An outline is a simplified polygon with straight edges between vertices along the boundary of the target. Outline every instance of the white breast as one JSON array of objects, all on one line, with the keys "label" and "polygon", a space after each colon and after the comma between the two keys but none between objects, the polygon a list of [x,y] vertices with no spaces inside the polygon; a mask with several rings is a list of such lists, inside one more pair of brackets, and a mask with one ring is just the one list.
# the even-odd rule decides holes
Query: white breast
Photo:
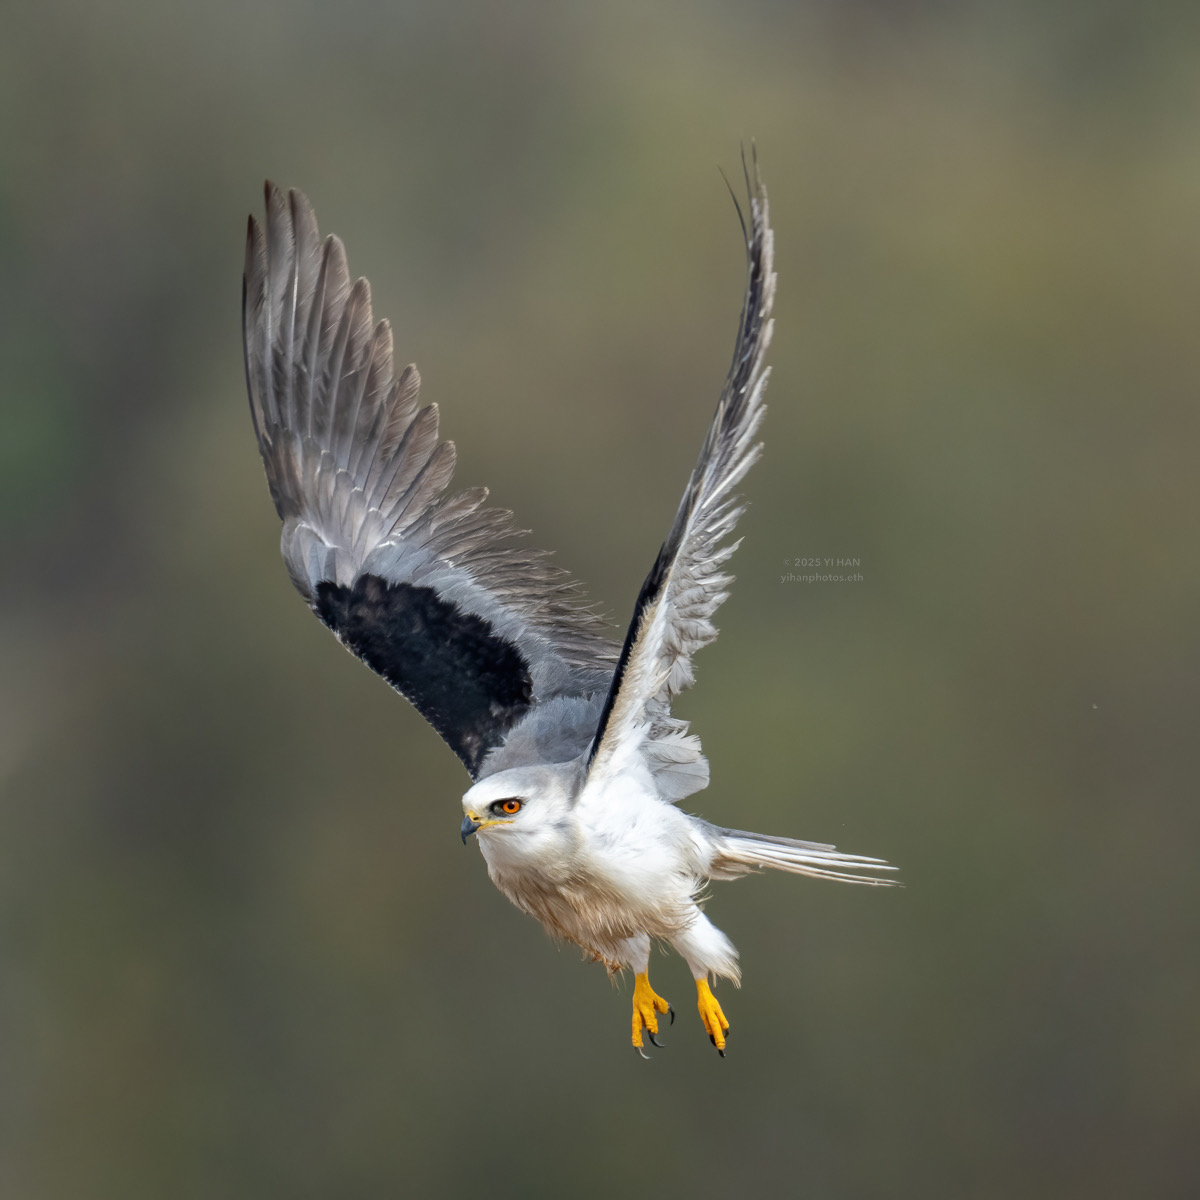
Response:
[{"label": "white breast", "polygon": [[643,778],[626,774],[586,790],[556,825],[556,835],[529,839],[510,836],[502,829],[480,831],[480,844],[494,883],[518,906],[538,918],[551,931],[609,959],[616,958],[618,943],[642,931],[664,939],[678,932],[695,914],[693,898],[702,881],[705,849],[698,840],[693,822],[675,807],[657,799],[649,773]]}]

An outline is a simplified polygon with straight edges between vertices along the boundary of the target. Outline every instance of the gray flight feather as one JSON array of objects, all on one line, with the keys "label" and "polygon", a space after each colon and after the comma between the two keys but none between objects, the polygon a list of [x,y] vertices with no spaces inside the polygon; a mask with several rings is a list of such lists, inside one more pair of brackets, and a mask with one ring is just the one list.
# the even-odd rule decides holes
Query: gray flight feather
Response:
[{"label": "gray flight feather", "polygon": [[696,465],[689,480],[669,534],[641,590],[590,756],[590,773],[618,769],[628,752],[638,753],[653,772],[662,798],[676,801],[704,787],[708,781],[708,767],[697,737],[688,733],[687,723],[670,715],[671,698],[693,682],[692,655],[718,636],[711,617],[727,596],[732,577],[723,566],[739,545],[725,541],[744,510],[733,490],[760,455],[762,446],[754,440],[765,411],[762,396],[769,373],[763,362],[772,332],[771,312],[776,282],[767,196],[754,159],[753,172],[745,171],[751,222],[747,231],[748,282],[733,362]]},{"label": "gray flight feather", "polygon": [[437,407],[418,408],[419,376],[412,365],[394,374],[390,325],[374,321],[368,281],[351,281],[342,244],[334,235],[321,240],[311,205],[297,190],[286,193],[267,183],[265,227],[250,218],[244,282],[244,338],[250,406],[272,497],[282,522],[281,552],[294,585],[341,641],[406,695],[452,746],[476,778],[521,762],[563,761],[582,755],[594,733],[618,653],[564,571],[551,567],[544,552],[522,544],[509,512],[485,506],[486,488],[446,495],[456,461],[453,442],[439,440]]}]

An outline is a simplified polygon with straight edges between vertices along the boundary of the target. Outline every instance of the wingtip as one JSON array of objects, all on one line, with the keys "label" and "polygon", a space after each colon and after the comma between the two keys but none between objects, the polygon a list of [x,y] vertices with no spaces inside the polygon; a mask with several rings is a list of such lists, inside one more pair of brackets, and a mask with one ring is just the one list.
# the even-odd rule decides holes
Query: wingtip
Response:
[{"label": "wingtip", "polygon": [[243,281],[243,303],[251,280],[261,279],[265,271],[264,261],[265,255],[265,233],[262,225],[254,213],[250,213],[247,218]]},{"label": "wingtip", "polygon": [[344,243],[337,234],[329,234],[322,243],[323,251],[328,260],[328,269],[349,280],[349,274],[348,259]]},{"label": "wingtip", "polygon": [[748,250],[751,244],[750,235],[738,196],[723,168],[718,166],[718,170],[726,186],[735,209],[743,235],[743,240]]},{"label": "wingtip", "polygon": [[299,237],[303,234],[314,248],[319,241],[319,234],[317,222],[313,207],[304,192],[295,188],[290,188],[287,194],[289,211],[293,226]]}]

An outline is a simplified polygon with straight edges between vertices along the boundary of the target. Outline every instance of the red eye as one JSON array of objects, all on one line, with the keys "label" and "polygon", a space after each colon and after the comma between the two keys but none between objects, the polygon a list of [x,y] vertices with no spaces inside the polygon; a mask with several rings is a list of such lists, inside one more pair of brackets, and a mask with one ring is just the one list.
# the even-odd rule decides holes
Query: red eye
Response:
[{"label": "red eye", "polygon": [[522,807],[522,801],[514,798],[503,801],[500,806],[502,811],[506,814],[513,815],[519,812]]}]

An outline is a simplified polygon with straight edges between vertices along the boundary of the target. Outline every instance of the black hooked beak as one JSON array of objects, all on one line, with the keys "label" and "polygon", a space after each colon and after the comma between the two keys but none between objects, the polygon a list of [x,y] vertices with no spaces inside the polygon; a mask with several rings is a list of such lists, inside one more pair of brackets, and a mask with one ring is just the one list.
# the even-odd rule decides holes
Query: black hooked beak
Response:
[{"label": "black hooked beak", "polygon": [[479,822],[475,820],[470,816],[465,816],[461,826],[461,836],[463,844],[465,845],[468,837],[475,833],[481,826]]}]

